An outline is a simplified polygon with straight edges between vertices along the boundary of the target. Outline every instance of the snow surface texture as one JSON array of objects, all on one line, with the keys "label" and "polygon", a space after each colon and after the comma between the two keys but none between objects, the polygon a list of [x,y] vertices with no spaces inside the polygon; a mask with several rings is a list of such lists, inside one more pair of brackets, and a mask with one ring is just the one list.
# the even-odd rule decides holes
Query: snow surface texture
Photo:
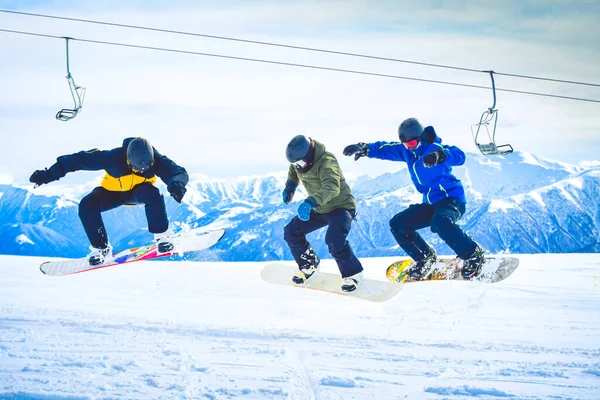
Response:
[{"label": "snow surface texture", "polygon": [[[456,282],[428,282],[405,285],[398,295],[386,303],[373,303],[335,295],[262,283],[259,272],[265,263],[139,262],[61,278],[46,277],[37,270],[42,258],[10,256],[0,256],[0,399],[366,399],[600,399],[600,281],[600,254],[555,255],[519,255],[520,267],[505,281],[491,285]],[[363,259],[368,278],[382,279],[390,258]],[[334,272],[332,260],[324,260],[323,269]]]}]

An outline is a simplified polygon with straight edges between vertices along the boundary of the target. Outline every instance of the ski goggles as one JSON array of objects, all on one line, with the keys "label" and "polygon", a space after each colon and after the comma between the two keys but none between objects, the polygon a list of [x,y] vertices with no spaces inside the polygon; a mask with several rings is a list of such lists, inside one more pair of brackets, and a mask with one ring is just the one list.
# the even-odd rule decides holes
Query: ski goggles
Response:
[{"label": "ski goggles", "polygon": [[405,142],[403,142],[403,145],[409,150],[413,150],[417,148],[419,144],[419,140],[415,139]]},{"label": "ski goggles", "polygon": [[143,173],[147,170],[153,166],[154,162],[155,161],[153,161],[145,167],[137,168],[133,166],[128,158],[127,159],[127,163],[131,168],[133,172],[138,173]]},{"label": "ski goggles", "polygon": [[305,160],[301,159],[294,162],[293,163],[296,167],[300,169],[304,169],[308,164]]},{"label": "ski goggles", "polygon": [[136,173],[143,173],[150,168],[151,167],[149,167],[145,169],[137,169],[133,167],[132,166],[132,171]]}]

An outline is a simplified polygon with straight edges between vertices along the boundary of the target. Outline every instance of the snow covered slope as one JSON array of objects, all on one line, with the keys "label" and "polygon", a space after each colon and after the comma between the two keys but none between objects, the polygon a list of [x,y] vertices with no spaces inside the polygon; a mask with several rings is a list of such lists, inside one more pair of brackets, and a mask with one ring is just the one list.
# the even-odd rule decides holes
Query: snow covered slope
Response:
[{"label": "snow covered slope", "polygon": [[[49,278],[38,272],[39,257],[0,256],[0,399],[292,399],[499,399],[599,399],[600,390],[600,280],[600,255],[522,255],[520,268],[504,282],[489,286],[457,282],[431,282],[406,285],[395,298],[385,303],[372,303],[330,294],[264,284],[260,279],[261,263],[142,262],[61,278]],[[364,259],[368,277],[381,278],[389,259]],[[333,262],[325,260],[324,267],[333,272]]]}]

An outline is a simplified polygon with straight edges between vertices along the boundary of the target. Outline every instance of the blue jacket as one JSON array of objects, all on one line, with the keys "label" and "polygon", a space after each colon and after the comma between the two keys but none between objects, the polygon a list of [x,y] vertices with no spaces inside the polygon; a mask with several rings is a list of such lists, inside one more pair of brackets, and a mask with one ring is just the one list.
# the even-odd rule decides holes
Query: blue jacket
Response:
[{"label": "blue jacket", "polygon": [[[406,162],[412,181],[416,188],[423,196],[423,203],[434,204],[450,196],[457,199],[466,204],[466,197],[462,183],[452,173],[452,166],[458,166],[465,163],[465,152],[454,146],[441,145],[442,140],[436,136],[432,144],[422,141],[419,147],[414,150],[408,150],[401,142],[377,142],[368,144],[369,150],[368,157],[386,160]],[[428,168],[424,167],[422,159],[425,155],[439,149],[445,150],[447,158],[444,163]]]}]

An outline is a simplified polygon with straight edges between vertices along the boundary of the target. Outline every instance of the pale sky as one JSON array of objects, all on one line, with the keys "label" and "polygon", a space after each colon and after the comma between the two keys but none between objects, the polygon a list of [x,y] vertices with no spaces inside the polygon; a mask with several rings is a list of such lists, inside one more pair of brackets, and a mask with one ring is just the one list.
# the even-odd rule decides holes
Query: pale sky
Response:
[{"label": "pale sky", "polygon": [[[24,185],[33,170],[50,166],[59,155],[95,148],[108,149],[119,146],[124,137],[141,136],[190,172],[221,178],[263,174],[286,170],[285,147],[294,135],[302,133],[321,141],[339,158],[345,174],[377,174],[398,169],[401,164],[374,160],[355,161],[342,155],[343,147],[354,142],[397,141],[397,127],[404,118],[417,117],[425,125],[433,125],[445,143],[457,145],[467,152],[477,152],[470,129],[492,103],[492,90],[487,90],[210,57],[70,41],[70,68],[76,83],[88,89],[81,114],[67,123],[55,120],[56,111],[74,106],[67,86],[64,40],[0,32],[1,89],[0,108],[0,178]],[[0,9],[134,25],[361,54],[467,68],[600,84],[600,1],[571,0],[507,1],[220,1],[150,1],[0,1]],[[0,29],[199,52],[486,86],[490,87],[490,75],[337,55],[19,15],[0,13]],[[496,107],[499,111],[496,139],[498,144],[510,143],[515,149],[574,164],[600,160],[600,104],[503,92],[498,91]],[[496,87],[600,100],[600,88],[496,76]],[[99,173],[70,174],[64,183],[88,181]]]}]

